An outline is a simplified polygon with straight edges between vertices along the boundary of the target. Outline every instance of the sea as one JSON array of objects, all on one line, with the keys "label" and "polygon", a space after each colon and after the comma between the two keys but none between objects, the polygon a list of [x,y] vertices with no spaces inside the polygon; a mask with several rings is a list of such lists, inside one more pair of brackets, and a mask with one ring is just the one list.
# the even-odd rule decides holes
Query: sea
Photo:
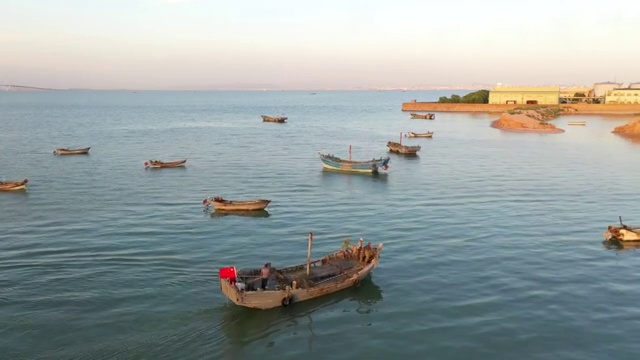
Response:
[{"label": "sea", "polygon": [[[609,359],[638,359],[640,342],[635,336],[640,326],[640,253],[634,247],[614,247],[601,236],[611,223],[640,224],[638,193],[640,146],[610,132],[630,118],[578,115],[552,120],[565,134],[510,133],[489,127],[498,114],[436,113],[435,120],[411,119],[400,105],[411,100],[430,101],[462,91],[56,91],[52,92],[0,92],[0,180],[29,179],[27,192],[0,193],[0,359]],[[339,248],[344,238],[384,244],[379,265],[359,287],[281,308],[262,311],[237,307],[219,291],[218,270],[225,266],[258,267],[269,261],[277,268],[306,262],[308,233],[314,233],[312,257],[318,258]],[[348,158],[350,146],[354,161],[390,155],[390,169],[379,175],[347,174],[323,170],[318,152]],[[201,201],[209,195],[233,199],[272,199],[267,211],[256,217],[206,213]],[[422,146],[416,158],[387,153],[388,140]],[[150,160],[188,160],[185,168],[150,170],[143,163]],[[54,148],[91,146],[89,156],[54,156]],[[404,138],[408,132],[434,131],[433,139]],[[286,124],[261,122],[262,115],[289,117]],[[586,126],[568,126],[567,121],[586,121]]]}]

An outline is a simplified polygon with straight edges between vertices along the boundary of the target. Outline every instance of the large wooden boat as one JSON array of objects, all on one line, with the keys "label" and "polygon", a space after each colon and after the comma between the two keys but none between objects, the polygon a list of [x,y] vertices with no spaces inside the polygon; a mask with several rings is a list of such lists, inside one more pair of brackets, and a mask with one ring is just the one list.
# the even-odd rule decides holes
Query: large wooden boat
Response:
[{"label": "large wooden boat", "polygon": [[299,302],[323,296],[358,285],[378,264],[383,244],[373,247],[369,244],[369,258],[359,257],[357,253],[364,254],[366,250],[336,251],[312,262],[311,257],[311,249],[314,235],[310,232],[306,265],[302,264],[279,269],[272,268],[270,263],[264,265],[270,269],[266,289],[260,289],[261,283],[261,268],[238,269],[234,266],[221,268],[219,272],[220,289],[227,298],[237,305],[257,309],[267,309],[290,305]]},{"label": "large wooden boat", "polygon": [[264,115],[261,115],[263,122],[272,122],[281,123],[285,123],[288,118],[286,117],[272,117]]},{"label": "large wooden boat", "polygon": [[180,167],[185,166],[187,159],[177,161],[169,162],[165,162],[157,160],[150,160],[146,162],[145,163],[145,167],[152,168],[169,168]]},{"label": "large wooden boat", "polygon": [[425,138],[432,138],[433,136],[433,132],[419,133],[411,132],[406,133],[407,137],[411,137],[416,138],[420,137]]},{"label": "large wooden boat", "polygon": [[635,242],[640,241],[640,227],[631,227],[626,225],[622,223],[621,217],[619,217],[620,226],[614,225],[609,225],[606,232],[603,235],[605,239],[609,241],[628,242]]},{"label": "large wooden boat", "polygon": [[[323,167],[327,169],[348,172],[373,173],[378,173],[380,169],[387,170],[389,167],[390,157],[383,157],[366,161],[359,161],[345,160],[330,154],[325,154],[319,153]],[[351,146],[349,151],[351,154]]]},{"label": "large wooden boat", "polygon": [[27,182],[28,184],[28,179],[23,179],[25,180],[17,181],[0,181],[0,191],[13,191],[26,190]]},{"label": "large wooden boat", "polygon": [[221,197],[217,196],[215,197],[209,197],[203,200],[203,205],[206,207],[213,207],[217,211],[256,211],[263,210],[270,204],[271,200],[262,199],[250,200],[226,200]]},{"label": "large wooden boat", "polygon": [[73,155],[88,154],[90,147],[86,147],[88,148],[69,149],[71,148],[58,148],[53,151],[54,155]]},{"label": "large wooden boat", "polygon": [[389,151],[402,154],[411,155],[417,155],[417,153],[422,148],[418,145],[413,146],[409,146],[403,145],[400,143],[389,141],[387,144]]},{"label": "large wooden boat", "polygon": [[411,113],[411,117],[415,119],[427,119],[431,120],[435,119],[435,114],[430,113],[426,114],[423,114]]}]

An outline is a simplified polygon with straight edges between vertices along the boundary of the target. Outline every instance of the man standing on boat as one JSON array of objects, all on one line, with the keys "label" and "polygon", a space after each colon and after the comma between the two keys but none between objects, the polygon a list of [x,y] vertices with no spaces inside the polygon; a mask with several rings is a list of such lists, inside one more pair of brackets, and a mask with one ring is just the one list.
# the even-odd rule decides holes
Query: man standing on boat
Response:
[{"label": "man standing on boat", "polygon": [[266,263],[262,269],[261,270],[261,288],[262,290],[266,290],[270,274],[270,263]]},{"label": "man standing on boat", "polygon": [[373,257],[373,250],[370,242],[368,242],[368,243],[364,248],[364,255],[363,253],[364,263],[367,264]]}]

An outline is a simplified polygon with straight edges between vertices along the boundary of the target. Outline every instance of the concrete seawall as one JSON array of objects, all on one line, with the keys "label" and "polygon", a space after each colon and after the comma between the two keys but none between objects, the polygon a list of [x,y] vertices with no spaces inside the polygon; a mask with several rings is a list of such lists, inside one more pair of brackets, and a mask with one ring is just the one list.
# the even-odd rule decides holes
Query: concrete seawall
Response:
[{"label": "concrete seawall", "polygon": [[[455,112],[471,112],[500,113],[512,110],[518,107],[529,106],[534,106],[536,105],[510,104],[459,104],[428,102],[408,102],[402,104],[402,111]],[[640,104],[560,104],[559,107],[564,108],[572,108],[573,111],[569,110],[566,114],[605,114],[628,115],[640,114]]]}]

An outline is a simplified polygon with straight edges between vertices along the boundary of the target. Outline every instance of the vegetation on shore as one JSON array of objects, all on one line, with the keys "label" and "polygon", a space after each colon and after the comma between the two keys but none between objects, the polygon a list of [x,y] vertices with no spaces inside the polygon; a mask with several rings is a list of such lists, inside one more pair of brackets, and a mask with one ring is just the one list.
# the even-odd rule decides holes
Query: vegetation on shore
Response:
[{"label": "vegetation on shore", "polygon": [[554,119],[566,111],[562,108],[556,106],[534,105],[529,106],[525,106],[517,107],[507,112],[509,115],[523,114],[533,119],[543,122]]},{"label": "vegetation on shore", "polygon": [[461,97],[457,94],[453,94],[450,98],[443,96],[439,98],[438,103],[471,103],[484,104],[488,104],[489,100],[489,90],[481,90],[474,92],[470,93]]}]

